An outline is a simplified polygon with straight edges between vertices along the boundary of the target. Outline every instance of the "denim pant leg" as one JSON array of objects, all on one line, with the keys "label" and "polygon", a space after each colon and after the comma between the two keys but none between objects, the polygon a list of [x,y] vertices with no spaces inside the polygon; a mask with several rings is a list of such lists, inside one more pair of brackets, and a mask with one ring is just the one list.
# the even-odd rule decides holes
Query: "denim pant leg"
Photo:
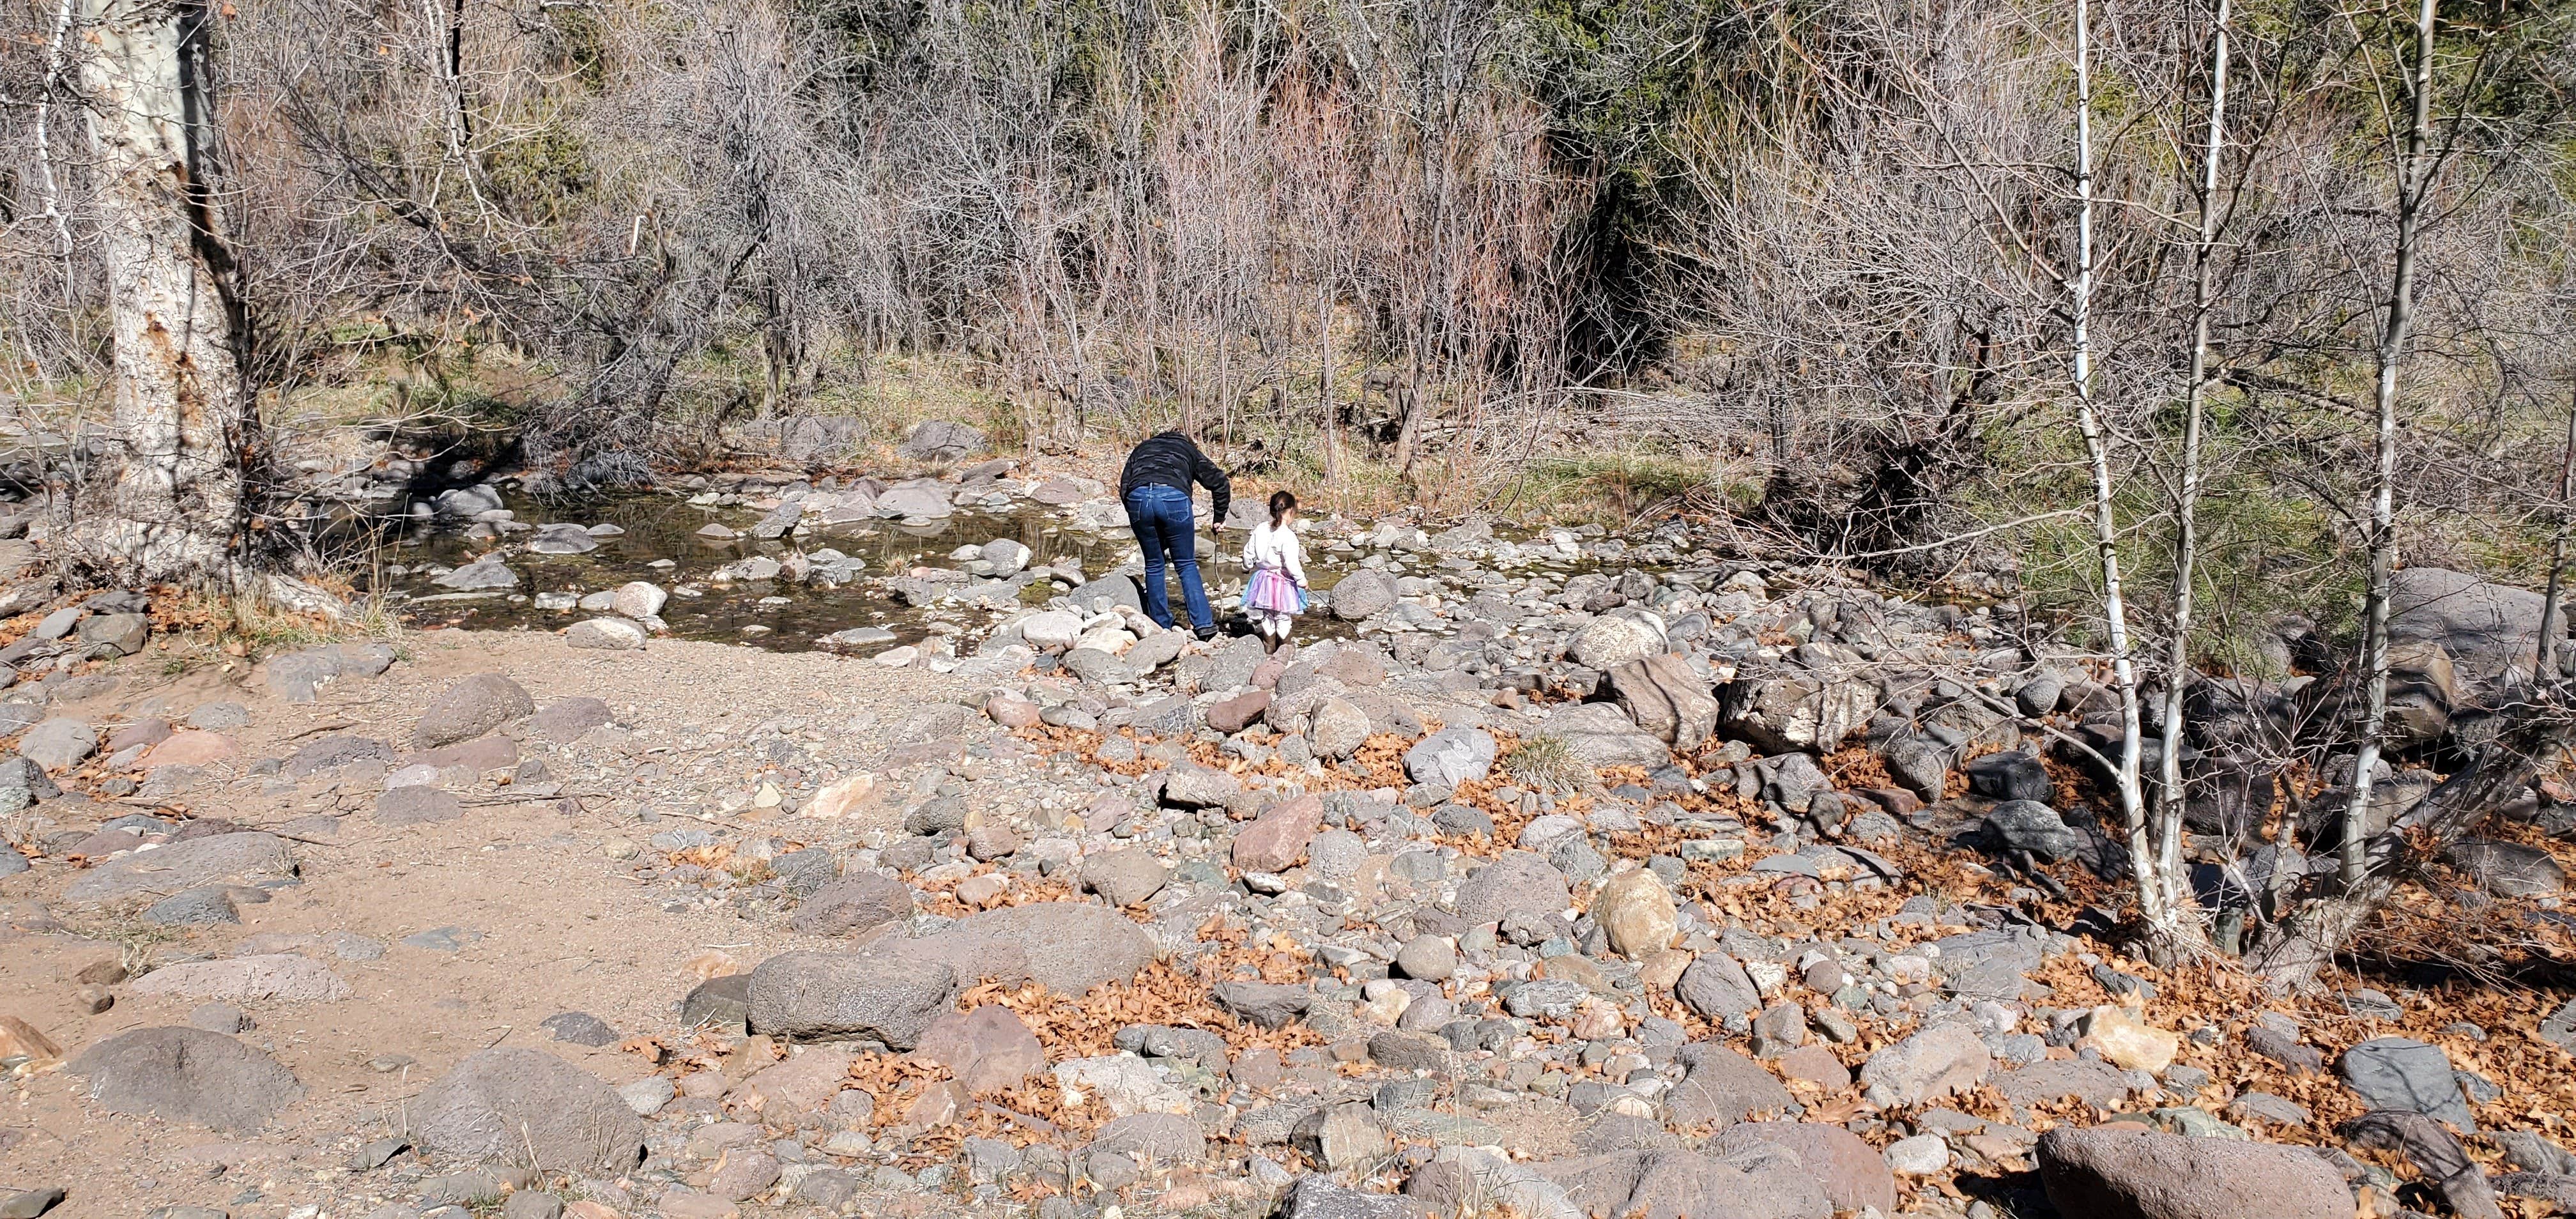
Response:
[{"label": "denim pant leg", "polygon": [[1214,629],[1213,611],[1205,592],[1200,568],[1195,555],[1195,530],[1193,512],[1189,498],[1185,494],[1179,498],[1175,516],[1168,526],[1164,544],[1178,570],[1186,608],[1193,626],[1202,633]]},{"label": "denim pant leg", "polygon": [[1125,502],[1132,532],[1141,552],[1144,565],[1142,604],[1147,617],[1167,629],[1174,625],[1165,578],[1165,557],[1160,505],[1152,487],[1141,487],[1128,495]]}]

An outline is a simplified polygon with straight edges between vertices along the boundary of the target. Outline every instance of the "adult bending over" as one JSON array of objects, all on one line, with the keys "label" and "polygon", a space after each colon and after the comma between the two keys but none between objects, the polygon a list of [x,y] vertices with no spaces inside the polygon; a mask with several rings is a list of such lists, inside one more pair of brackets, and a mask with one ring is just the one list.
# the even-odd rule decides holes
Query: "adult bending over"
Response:
[{"label": "adult bending over", "polygon": [[1185,433],[1173,429],[1147,439],[1132,450],[1121,477],[1121,495],[1145,565],[1143,599],[1145,614],[1166,629],[1176,626],[1165,581],[1166,555],[1179,574],[1189,618],[1199,639],[1211,639],[1217,631],[1195,553],[1192,485],[1205,486],[1213,496],[1213,532],[1221,533],[1231,499],[1230,479]]}]

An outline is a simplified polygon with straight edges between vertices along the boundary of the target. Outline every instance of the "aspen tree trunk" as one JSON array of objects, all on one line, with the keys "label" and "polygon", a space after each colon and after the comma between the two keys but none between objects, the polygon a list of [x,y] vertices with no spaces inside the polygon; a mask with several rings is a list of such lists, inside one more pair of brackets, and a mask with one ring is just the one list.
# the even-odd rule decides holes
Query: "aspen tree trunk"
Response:
[{"label": "aspen tree trunk", "polygon": [[229,582],[245,520],[243,458],[254,418],[237,361],[238,317],[223,277],[230,265],[205,177],[205,140],[212,104],[202,51],[207,13],[199,4],[165,0],[83,0],[84,16],[96,39],[81,75],[92,106],[89,128],[114,338],[114,400],[108,461],[76,512],[69,533],[74,560],[121,584]]},{"label": "aspen tree trunk", "polygon": [[2536,706],[2413,809],[2376,835],[2368,833],[2367,809],[2386,710],[2390,573],[2394,562],[2393,503],[2397,441],[2397,376],[2412,319],[2413,267],[2420,213],[2429,182],[2428,158],[2437,0],[2422,0],[2417,23],[2412,115],[2399,165],[2397,234],[2388,311],[2376,353],[2377,473],[2369,529],[2369,580],[2361,651],[2367,689],[2349,724],[2360,744],[2342,825],[2337,892],[2307,900],[2279,925],[2269,928],[2247,961],[2253,972],[2276,992],[2314,989],[2319,974],[2392,895],[2397,873],[2413,861],[2434,857],[2529,781],[2537,758],[2566,747],[2569,727]]},{"label": "aspen tree trunk", "polygon": [[2108,442],[2094,398],[2091,350],[2091,303],[2094,264],[2093,235],[2094,218],[2088,0],[2075,0],[2075,68],[2077,91],[2076,184],[2079,204],[2074,278],[2070,285],[2073,359],[2072,382],[2079,430],[2084,441],[2092,478],[2095,542],[2102,583],[2102,603],[2115,686],[2121,708],[2122,740],[2113,775],[2143,915],[2151,927],[2169,923],[2164,891],[2154,871],[2156,857],[2141,784],[2142,727],[2139,689],[2127,618],[2118,537],[2114,478]]},{"label": "aspen tree trunk", "polygon": [[2559,656],[2565,634],[2563,593],[2571,518],[2571,494],[2576,492],[2576,402],[2571,402],[2556,491],[2559,504],[2541,616],[2534,671],[2536,682],[2554,679],[2560,672]]},{"label": "aspen tree trunk", "polygon": [[2429,137],[2432,85],[2431,76],[2437,0],[2422,0],[2417,26],[2412,112],[2398,182],[2398,223],[2391,291],[2384,328],[2376,353],[2376,471],[2368,537],[2369,569],[2361,654],[2366,689],[2351,723],[2359,745],[2345,811],[2338,877],[2346,891],[2359,891],[2368,871],[2367,810],[2373,787],[2371,771],[2379,762],[2388,691],[2390,588],[2395,553],[2393,502],[2397,448],[2398,371],[2411,327],[2415,245],[2425,187],[2424,163]]},{"label": "aspen tree trunk", "polygon": [[2180,854],[2181,834],[2187,797],[2181,767],[2185,699],[2190,671],[2190,633],[2193,627],[2204,426],[2209,378],[2209,316],[2213,304],[2212,265],[2218,225],[2217,176],[2223,150],[2228,61],[2229,0],[2219,0],[2211,44],[2209,121],[2203,155],[2194,256],[2193,311],[2181,477],[2174,506],[2174,613],[2167,653],[2155,829],[2153,880],[2160,888],[2165,921],[2150,930],[2165,946],[2205,941],[2205,933],[2195,912]]}]

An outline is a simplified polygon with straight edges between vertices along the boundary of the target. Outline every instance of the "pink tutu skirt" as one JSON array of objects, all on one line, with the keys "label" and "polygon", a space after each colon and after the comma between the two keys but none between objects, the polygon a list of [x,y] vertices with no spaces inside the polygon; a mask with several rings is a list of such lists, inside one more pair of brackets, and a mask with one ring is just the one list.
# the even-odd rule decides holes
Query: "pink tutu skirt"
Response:
[{"label": "pink tutu skirt", "polygon": [[1276,613],[1297,614],[1305,608],[1304,591],[1280,569],[1264,567],[1255,569],[1248,581],[1242,602],[1244,609]]}]

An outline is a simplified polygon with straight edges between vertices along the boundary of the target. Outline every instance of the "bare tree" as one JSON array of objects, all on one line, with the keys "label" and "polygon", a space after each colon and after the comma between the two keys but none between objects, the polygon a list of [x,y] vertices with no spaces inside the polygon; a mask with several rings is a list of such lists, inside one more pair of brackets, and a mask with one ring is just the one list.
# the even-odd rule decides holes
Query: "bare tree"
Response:
[{"label": "bare tree", "polygon": [[206,52],[209,12],[186,0],[91,0],[82,20],[91,46],[82,63],[109,308],[114,322],[114,406],[100,484],[78,488],[62,504],[71,559],[118,583],[229,582],[246,522],[243,467],[256,429],[255,409],[242,381],[238,346],[245,329],[229,279],[232,268],[213,185],[217,169],[211,143],[215,100]]}]

